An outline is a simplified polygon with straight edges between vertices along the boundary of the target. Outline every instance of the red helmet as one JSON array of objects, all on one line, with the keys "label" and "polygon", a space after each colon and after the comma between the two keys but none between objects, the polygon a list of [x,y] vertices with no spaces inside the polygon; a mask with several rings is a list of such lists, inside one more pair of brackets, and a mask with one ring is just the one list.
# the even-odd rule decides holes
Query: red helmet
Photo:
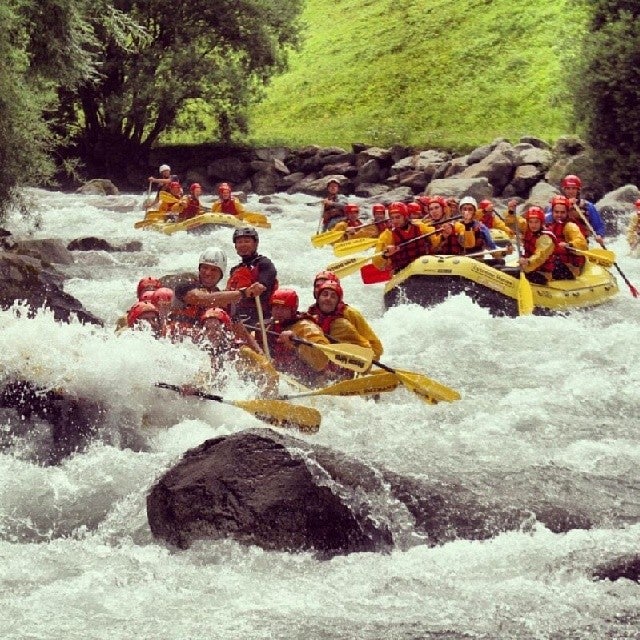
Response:
[{"label": "red helmet", "polygon": [[422,215],[422,209],[421,205],[417,202],[411,202],[407,204],[407,210],[410,216],[414,215],[415,214]]},{"label": "red helmet", "polygon": [[218,194],[222,194],[223,191],[227,191],[231,192],[231,185],[226,182],[222,182],[218,187]]},{"label": "red helmet", "polygon": [[404,217],[408,217],[409,214],[408,209],[406,204],[402,202],[393,202],[389,205],[388,209],[390,214],[393,213],[401,213]]},{"label": "red helmet", "polygon": [[172,190],[177,189],[181,189],[181,185],[180,182],[176,181],[173,181],[169,183],[169,189]]},{"label": "red helmet", "polygon": [[555,195],[551,200],[550,202],[552,210],[555,205],[563,205],[568,208],[569,208],[570,202],[569,204],[569,199],[562,195]]},{"label": "red helmet", "polygon": [[528,210],[524,215],[524,219],[527,220],[534,219],[538,219],[543,225],[545,222],[545,213],[541,207],[535,206],[531,206]]},{"label": "red helmet", "polygon": [[581,181],[579,177],[575,175],[571,174],[564,177],[561,182],[561,186],[564,188],[567,187],[577,187],[579,190],[581,187]]},{"label": "red helmet", "polygon": [[640,208],[640,199],[636,200],[635,204],[636,208]]},{"label": "red helmet", "polygon": [[193,193],[196,189],[197,188],[201,188],[201,187],[200,183],[195,182],[190,185],[190,192]]},{"label": "red helmet", "polygon": [[271,299],[271,306],[281,305],[287,307],[296,313],[298,309],[299,301],[296,291],[292,289],[280,288],[273,292]]},{"label": "red helmet", "polygon": [[141,296],[139,297],[139,301],[144,302],[149,302],[153,304],[153,296],[156,290],[153,290],[149,289],[147,290],[142,292]]},{"label": "red helmet", "polygon": [[376,203],[372,205],[372,212],[374,215],[377,214],[385,214],[386,212],[386,207],[381,203]]},{"label": "red helmet", "polygon": [[338,296],[340,302],[343,298],[343,289],[338,281],[331,281],[327,280],[318,286],[317,294],[319,298],[322,291],[327,290],[331,290],[335,291]]},{"label": "red helmet", "polygon": [[155,305],[159,302],[173,302],[175,296],[173,290],[167,287],[161,287],[151,292],[151,302]]},{"label": "red helmet", "polygon": [[353,213],[358,214],[360,209],[358,204],[353,203],[349,203],[345,205],[344,210],[345,214]]},{"label": "red helmet", "polygon": [[442,208],[444,210],[447,204],[446,199],[442,196],[433,196],[429,198],[429,201],[428,205],[435,204],[433,203],[439,204]]},{"label": "red helmet", "polygon": [[427,196],[420,196],[417,198],[417,202],[421,204],[424,207],[428,207],[431,201],[431,197]]},{"label": "red helmet", "polygon": [[127,324],[131,329],[139,319],[141,315],[148,312],[153,312],[158,318],[158,311],[156,307],[149,302],[144,301],[138,301],[128,310],[127,315]]},{"label": "red helmet", "polygon": [[317,273],[314,278],[314,287],[318,280],[329,281],[339,282],[339,279],[334,272],[325,270],[324,270]]},{"label": "red helmet", "polygon": [[137,296],[139,300],[144,291],[149,289],[154,290],[162,287],[161,281],[155,278],[151,277],[143,277],[139,282],[137,286]]},{"label": "red helmet", "polygon": [[479,202],[478,206],[482,211],[486,211],[487,209],[488,208],[493,206],[493,203],[490,201],[492,200],[484,199]]},{"label": "red helmet", "polygon": [[200,322],[204,323],[208,319],[213,318],[217,320],[227,328],[230,329],[232,328],[232,322],[231,318],[227,312],[220,308],[213,307],[207,309],[200,317]]}]

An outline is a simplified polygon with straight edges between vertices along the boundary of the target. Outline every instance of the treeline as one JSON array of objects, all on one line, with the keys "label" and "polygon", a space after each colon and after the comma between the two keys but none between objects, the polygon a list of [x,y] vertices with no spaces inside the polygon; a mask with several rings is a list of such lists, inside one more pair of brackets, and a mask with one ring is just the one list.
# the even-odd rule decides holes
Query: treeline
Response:
[{"label": "treeline", "polygon": [[[4,66],[0,79],[0,216],[19,201],[19,186],[44,183],[57,170],[74,171],[74,156],[101,168],[108,175],[117,175],[125,160],[144,159],[159,136],[178,121],[191,132],[213,125],[212,139],[227,140],[237,131],[247,131],[246,108],[259,97],[268,78],[286,68],[288,50],[299,45],[302,0],[197,0],[169,5],[162,0],[4,0],[0,4],[0,52]],[[567,66],[565,82],[572,90],[576,118],[610,186],[626,182],[640,183],[640,33],[636,28],[640,7],[635,0],[583,0],[590,10],[589,30],[576,36],[582,39],[581,53]]]}]

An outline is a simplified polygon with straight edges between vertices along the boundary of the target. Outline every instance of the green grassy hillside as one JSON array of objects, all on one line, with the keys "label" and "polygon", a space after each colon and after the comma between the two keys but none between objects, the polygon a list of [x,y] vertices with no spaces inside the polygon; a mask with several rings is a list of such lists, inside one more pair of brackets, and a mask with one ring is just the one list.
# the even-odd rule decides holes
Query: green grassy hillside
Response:
[{"label": "green grassy hillside", "polygon": [[570,100],[563,85],[561,65],[574,48],[584,20],[583,10],[569,0],[538,0],[524,3],[502,0],[307,0],[304,19],[308,26],[302,51],[291,56],[290,72],[272,81],[266,99],[252,110],[250,142],[257,144],[283,143],[295,146],[313,143],[324,145],[348,145],[355,141],[384,145],[396,143],[466,149],[502,136],[515,139],[522,135],[535,135],[550,140],[570,131]]}]

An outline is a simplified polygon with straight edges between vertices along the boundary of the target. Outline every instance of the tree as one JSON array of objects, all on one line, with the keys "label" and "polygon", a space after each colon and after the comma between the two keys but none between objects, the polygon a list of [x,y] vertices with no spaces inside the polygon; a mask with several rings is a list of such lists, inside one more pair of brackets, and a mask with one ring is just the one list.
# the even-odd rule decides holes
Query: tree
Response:
[{"label": "tree", "polygon": [[285,69],[288,49],[297,45],[300,28],[298,20],[303,0],[193,0],[188,3],[167,4],[165,0],[114,0],[113,6],[138,24],[144,30],[124,43],[116,38],[110,29],[95,29],[100,44],[102,61],[99,77],[81,85],[60,91],[61,116],[74,130],[82,156],[113,161],[103,167],[112,172],[122,165],[121,159],[146,155],[161,133],[171,126],[186,105],[198,102],[206,106],[201,115],[190,113],[190,126],[206,126],[205,118],[214,118],[220,125],[219,130],[226,136],[242,128],[245,108],[260,96],[261,90],[272,74]]},{"label": "tree", "polygon": [[588,29],[583,38],[581,55],[570,67],[569,81],[574,90],[574,108],[578,121],[584,128],[586,140],[594,150],[597,168],[603,175],[605,188],[627,182],[640,183],[640,33],[637,28],[640,6],[636,0],[589,0],[591,15]]},{"label": "tree", "polygon": [[4,67],[0,76],[0,219],[4,218],[8,209],[16,205],[25,207],[18,188],[22,184],[44,184],[55,170],[51,155],[61,136],[50,129],[45,121],[45,114],[51,112],[57,103],[56,90],[59,85],[73,87],[96,73],[98,43],[94,36],[94,25],[106,23],[106,17],[117,18],[123,29],[131,21],[109,9],[107,0],[4,0],[0,5],[0,58]]}]

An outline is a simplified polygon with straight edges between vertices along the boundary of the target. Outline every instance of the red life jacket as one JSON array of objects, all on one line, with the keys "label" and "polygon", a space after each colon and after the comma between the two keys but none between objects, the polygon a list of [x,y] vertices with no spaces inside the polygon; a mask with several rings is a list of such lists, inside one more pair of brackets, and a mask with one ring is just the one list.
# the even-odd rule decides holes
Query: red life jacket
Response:
[{"label": "red life jacket", "polygon": [[235,201],[232,197],[228,199],[220,200],[220,212],[230,215],[238,215],[236,208]]},{"label": "red life jacket", "polygon": [[333,321],[339,318],[344,318],[344,314],[347,308],[346,304],[340,301],[332,314],[326,314],[322,313],[317,304],[313,305],[308,312],[311,318],[322,330],[325,335],[330,335],[330,331]]},{"label": "red life jacket", "polygon": [[484,211],[480,221],[488,228],[491,229],[494,227],[494,214],[495,213],[491,212]]},{"label": "red life jacket", "polygon": [[355,228],[359,227],[363,225],[362,221],[359,219],[355,219],[357,220],[347,220],[347,227],[351,228]]},{"label": "red life jacket", "polygon": [[444,255],[459,255],[464,253],[464,249],[460,243],[458,236],[454,231],[447,237],[440,235],[440,243],[436,252]]},{"label": "red life jacket", "polygon": [[180,214],[180,220],[187,220],[192,218],[200,214],[201,207],[199,199],[189,195],[186,205]]},{"label": "red life jacket", "polygon": [[383,221],[375,222],[375,226],[379,233],[381,233],[385,230],[390,228],[390,223],[387,219]]},{"label": "red life jacket", "polygon": [[392,268],[396,272],[404,268],[417,258],[428,253],[429,244],[427,238],[422,238],[409,243],[403,246],[398,246],[408,241],[423,235],[418,226],[409,222],[404,228],[392,228],[391,231],[394,245],[399,247],[399,250],[390,257]]},{"label": "red life jacket", "polygon": [[[575,213],[575,218],[570,218],[566,221],[576,224],[585,238],[588,239],[591,234],[589,229],[583,220],[582,217]],[[586,218],[587,213],[584,213]]]},{"label": "red life jacket", "polygon": [[[536,252],[536,241],[542,234],[549,236],[556,247],[556,237],[551,231],[544,229],[535,234],[533,233],[527,228],[523,240],[523,245],[524,257],[530,257]],[[554,252],[538,270],[548,272],[552,272],[557,262],[557,257]]]},{"label": "red life jacket", "polygon": [[584,256],[573,253],[565,248],[560,247],[560,242],[565,241],[564,230],[568,220],[561,222],[553,222],[547,226],[547,229],[554,234],[555,249],[554,252],[559,260],[566,264],[581,268],[585,265],[586,259]]}]

